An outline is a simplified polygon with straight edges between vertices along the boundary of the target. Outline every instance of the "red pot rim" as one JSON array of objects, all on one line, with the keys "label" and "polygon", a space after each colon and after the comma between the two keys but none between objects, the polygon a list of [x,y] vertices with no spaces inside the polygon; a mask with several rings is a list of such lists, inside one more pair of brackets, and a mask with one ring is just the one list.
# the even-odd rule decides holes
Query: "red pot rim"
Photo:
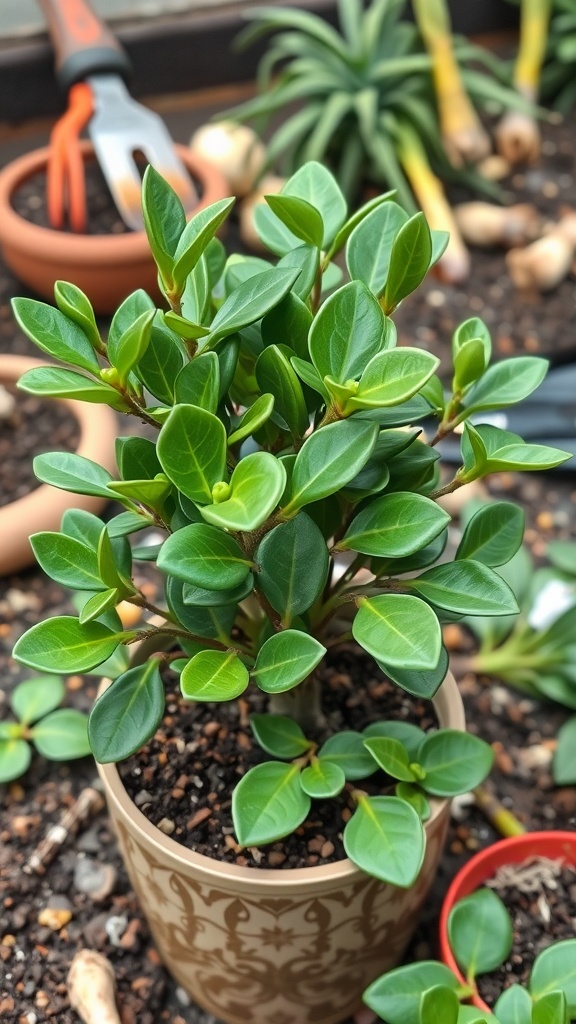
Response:
[{"label": "red pot rim", "polygon": [[[576,865],[576,832],[550,830],[528,833],[503,839],[476,854],[456,874],[446,894],[442,907],[439,929],[440,954],[442,960],[454,973],[462,984],[466,983],[451,950],[448,938],[448,918],[455,903],[474,892],[501,867],[507,864],[519,863],[533,856],[555,859],[562,857],[569,862]],[[471,1001],[477,1008],[487,1012],[492,1012],[480,997],[473,997]]]}]

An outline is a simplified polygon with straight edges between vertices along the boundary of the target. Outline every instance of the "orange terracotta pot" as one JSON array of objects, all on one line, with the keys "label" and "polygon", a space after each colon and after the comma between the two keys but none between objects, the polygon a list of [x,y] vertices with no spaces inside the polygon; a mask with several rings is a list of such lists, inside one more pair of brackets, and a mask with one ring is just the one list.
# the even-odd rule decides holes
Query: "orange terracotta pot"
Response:
[{"label": "orange terracotta pot", "polygon": [[[450,812],[449,800],[432,800],[432,814],[425,827],[427,842],[425,860],[419,877],[412,889],[400,889],[363,874],[349,859],[323,866],[285,870],[266,870],[223,863],[187,849],[151,824],[129,797],[114,764],[98,766],[127,870],[163,960],[176,981],[189,992],[195,1002],[227,1024],[337,1024],[359,1009],[364,988],[382,972],[398,964],[410,939],[442,854]],[[450,672],[433,701],[441,727],[465,728],[462,700]],[[144,642],[135,653],[135,663],[143,661],[151,650]]]},{"label": "orange terracotta pot", "polygon": [[[70,508],[79,508],[96,513],[100,511],[106,503],[104,499],[75,494],[42,484],[20,499],[0,508],[0,576],[19,571],[34,563],[34,556],[28,539],[31,534],[41,531],[58,531],[65,511]],[[119,433],[117,417],[108,407],[66,399],[57,399],[76,419],[80,434],[76,453],[97,463],[111,472],[116,469],[114,446],[115,437]],[[0,355],[0,384],[15,384],[25,371],[47,364],[35,359],[9,355]]]},{"label": "orange terracotta pot", "polygon": [[[12,204],[13,197],[28,178],[46,170],[49,151],[47,147],[27,154],[8,164],[0,173],[0,241],[5,261],[16,276],[43,297],[52,300],[55,281],[62,280],[74,283],[86,293],[98,313],[111,314],[128,294],[142,287],[156,299],[159,295],[156,270],[144,230],[116,235],[83,235],[39,226],[18,215]],[[229,189],[220,171],[193,154],[185,146],[176,146],[178,153],[196,182],[200,196],[199,209],[229,195]],[[93,146],[88,142],[81,143],[84,160],[94,160]]]}]

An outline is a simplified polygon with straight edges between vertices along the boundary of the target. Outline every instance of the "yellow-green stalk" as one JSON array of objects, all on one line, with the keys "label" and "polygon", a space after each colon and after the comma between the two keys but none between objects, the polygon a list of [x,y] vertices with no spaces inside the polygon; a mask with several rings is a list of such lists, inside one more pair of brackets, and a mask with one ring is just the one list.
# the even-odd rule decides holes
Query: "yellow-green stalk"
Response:
[{"label": "yellow-green stalk", "polygon": [[[518,92],[533,103],[538,100],[541,70],[545,54],[552,3],[552,0],[521,0],[520,36],[518,52],[514,68],[514,84]],[[496,138],[499,151],[512,163],[536,161],[540,154],[540,134],[538,125],[533,115],[520,111],[509,111],[502,119],[496,131]]]},{"label": "yellow-green stalk", "polygon": [[449,231],[450,237],[447,248],[437,266],[443,280],[449,283],[457,283],[467,279],[470,269],[470,257],[440,181],[431,168],[423,146],[417,134],[405,124],[397,135],[398,153],[401,164],[419,205],[425,215],[431,229]]},{"label": "yellow-green stalk", "polygon": [[477,806],[497,832],[505,838],[524,834],[526,829],[513,813],[506,808],[497,798],[482,786],[478,786],[473,790]]},{"label": "yellow-green stalk", "polygon": [[464,87],[458,64],[453,51],[450,18],[445,0],[413,0],[414,14],[425,44],[431,58],[438,110],[444,146],[448,157],[453,166],[459,167],[466,162],[476,162],[486,156],[491,150],[490,140],[479,120]]}]

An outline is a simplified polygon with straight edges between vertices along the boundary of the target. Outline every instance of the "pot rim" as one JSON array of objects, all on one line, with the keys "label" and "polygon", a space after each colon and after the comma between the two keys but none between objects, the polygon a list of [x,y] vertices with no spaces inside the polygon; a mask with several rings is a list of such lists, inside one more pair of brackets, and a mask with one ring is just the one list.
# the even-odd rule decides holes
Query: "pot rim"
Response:
[{"label": "pot rim", "polygon": [[[106,265],[138,262],[151,255],[145,230],[129,231],[122,234],[86,235],[63,231],[35,224],[18,214],[12,205],[12,197],[19,187],[35,174],[44,170],[48,162],[50,146],[28,152],[9,163],[0,171],[0,242],[24,253],[34,252],[36,256],[56,262],[75,262],[83,266],[96,263]],[[220,170],[192,152],[187,146],[175,144],[174,148],[190,172],[203,185],[200,200],[192,215],[230,191]],[[84,160],[96,160],[94,148],[89,140],[80,140],[80,150]]]},{"label": "pot rim", "polygon": [[[25,540],[29,558],[19,557],[20,549],[19,544],[6,545],[5,553],[0,555],[0,576],[8,574],[33,563],[34,559],[28,540],[30,522],[36,522],[39,530],[46,521],[47,509],[58,504],[62,512],[68,507],[79,507],[96,510],[105,504],[105,500],[70,494],[46,484],[41,484],[25,495],[0,508],[0,531],[13,534],[19,522],[25,531]],[[79,436],[75,454],[92,459],[98,458],[101,464],[110,469],[115,468],[114,442],[118,429],[116,416],[110,407],[93,405],[72,399],[56,398],[48,401],[57,401],[68,409],[79,427]],[[51,365],[49,360],[44,361],[30,357],[10,354],[0,354],[0,383],[14,384],[24,372],[30,369]]]},{"label": "pot rim", "polygon": [[[576,833],[565,830],[542,830],[504,838],[474,855],[457,873],[449,887],[442,905],[439,927],[439,938],[441,959],[456,975],[462,985],[466,985],[466,981],[459,968],[451,949],[448,937],[448,918],[455,903],[476,890],[501,867],[511,863],[519,863],[531,857],[561,857],[576,864]],[[474,1006],[486,1012],[492,1012],[485,1002],[479,997],[473,997],[471,1001]]]},{"label": "pot rim", "polygon": [[[332,883],[341,879],[348,879],[355,874],[360,878],[366,876],[348,857],[331,864],[303,868],[281,869],[274,868],[263,870],[219,861],[185,847],[159,830],[136,806],[125,789],[115,764],[97,764],[98,770],[106,789],[107,799],[113,802],[118,816],[131,818],[139,829],[154,843],[163,857],[177,868],[193,866],[221,884],[227,878],[232,884],[243,882],[268,888],[290,890],[296,885],[317,884],[320,880]],[[448,671],[446,678],[432,701],[441,725],[450,721],[450,727],[464,731],[465,725],[463,705],[457,685],[452,673]],[[449,800],[431,800],[432,814],[425,826],[435,821],[445,810]]]}]

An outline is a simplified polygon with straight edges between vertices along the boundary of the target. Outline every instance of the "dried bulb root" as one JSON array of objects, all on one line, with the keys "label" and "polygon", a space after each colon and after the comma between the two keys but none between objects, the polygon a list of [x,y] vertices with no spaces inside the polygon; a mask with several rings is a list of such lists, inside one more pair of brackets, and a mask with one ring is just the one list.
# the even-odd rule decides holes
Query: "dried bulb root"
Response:
[{"label": "dried bulb root", "polygon": [[280,192],[285,183],[286,179],[275,175],[266,175],[260,181],[256,190],[246,197],[241,203],[238,211],[240,236],[245,245],[253,251],[258,252],[270,252],[262,242],[256,230],[254,219],[254,213],[256,206],[265,203],[264,196],[268,194],[276,194]]},{"label": "dried bulb root", "polygon": [[502,117],[495,131],[496,144],[499,153],[512,165],[520,163],[533,163],[537,161],[540,155],[541,146],[540,131],[537,121],[532,115],[519,111],[510,111]]},{"label": "dried bulb root", "polygon": [[517,288],[524,290],[535,290],[539,292],[546,292],[552,290],[560,284],[570,271],[574,255],[574,245],[564,233],[555,230],[523,249],[512,249],[508,252],[506,260],[511,279]]},{"label": "dried bulb root", "polygon": [[247,195],[252,189],[266,162],[266,149],[259,137],[250,127],[230,121],[222,121],[201,126],[191,137],[189,145],[192,151],[220,169],[230,188],[231,193],[239,197]]},{"label": "dried bulb root", "polygon": [[82,949],[73,958],[67,977],[68,994],[71,1005],[85,1024],[122,1024],[116,1005],[115,994],[116,987],[114,972],[111,964],[104,956],[94,950]]},{"label": "dried bulb root", "polygon": [[532,204],[517,204],[506,208],[485,202],[478,201],[460,204],[454,208],[454,215],[464,241],[469,244],[480,247],[502,246],[508,248],[522,246],[540,237],[542,224],[540,214]]}]

